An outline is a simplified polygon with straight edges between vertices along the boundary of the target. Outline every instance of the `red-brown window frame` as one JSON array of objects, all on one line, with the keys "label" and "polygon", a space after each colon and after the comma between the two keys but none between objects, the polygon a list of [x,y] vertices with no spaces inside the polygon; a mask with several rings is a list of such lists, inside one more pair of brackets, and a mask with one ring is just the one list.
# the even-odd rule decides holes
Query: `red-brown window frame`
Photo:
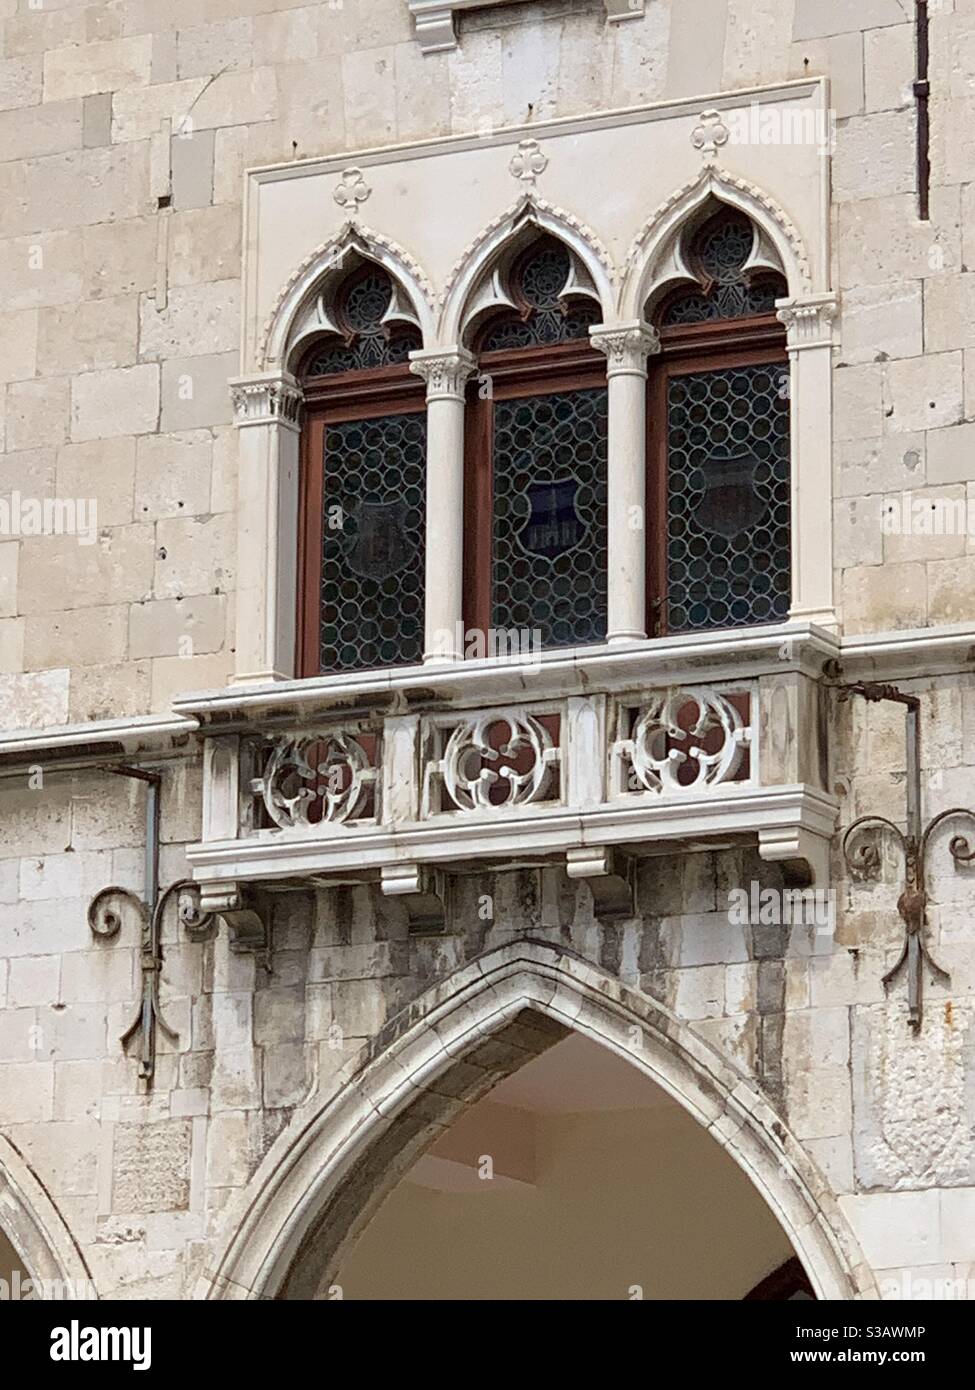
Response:
[{"label": "red-brown window frame", "polygon": [[660,352],[649,359],[647,419],[647,573],[647,632],[652,638],[667,635],[667,577],[669,460],[668,399],[670,381],[677,376],[757,365],[789,365],[785,329],[773,313],[684,325],[663,326],[661,322],[670,304],[685,291],[680,291],[662,304],[654,317],[659,325]]},{"label": "red-brown window frame", "polygon": [[[464,543],[464,628],[487,633],[492,626],[493,478],[494,405],[499,401],[607,386],[606,357],[594,349],[586,338],[565,343],[483,352],[478,357],[478,375],[468,383],[465,428]],[[482,394],[486,378],[490,383],[490,395]],[[491,327],[489,323],[478,336],[482,340]]]},{"label": "red-brown window frame", "polygon": [[322,343],[318,343],[306,356],[299,374],[304,400],[299,457],[299,524],[297,566],[299,593],[296,640],[296,668],[299,678],[321,674],[322,549],[326,463],[325,430],[331,425],[389,415],[419,413],[426,411],[425,385],[405,364],[315,376],[306,373]]}]

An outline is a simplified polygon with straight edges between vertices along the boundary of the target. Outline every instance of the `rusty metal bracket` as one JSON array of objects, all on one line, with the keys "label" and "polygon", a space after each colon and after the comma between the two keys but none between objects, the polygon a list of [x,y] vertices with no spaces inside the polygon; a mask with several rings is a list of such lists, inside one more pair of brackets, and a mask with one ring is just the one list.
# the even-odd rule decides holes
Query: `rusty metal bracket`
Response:
[{"label": "rusty metal bracket", "polygon": [[[933,833],[948,820],[962,816],[975,823],[975,811],[959,807],[940,812],[922,829],[921,802],[920,698],[891,685],[872,682],[842,683],[840,665],[830,661],[824,670],[825,684],[836,690],[841,703],[856,695],[871,703],[894,702],[905,707],[906,773],[906,835],[892,820],[880,815],[865,815],[852,822],[843,835],[842,849],[845,862],[854,876],[871,878],[879,873],[881,861],[878,838],[888,832],[901,847],[904,864],[904,887],[896,904],[906,932],[902,951],[895,965],[883,976],[883,983],[888,986],[906,965],[908,978],[909,1025],[916,1033],[921,1027],[923,1015],[923,964],[938,978],[948,980],[951,975],[932,958],[925,941],[927,895],[925,878],[927,857]],[[949,842],[949,852],[957,865],[975,861],[975,851],[965,836],[956,833]]]}]

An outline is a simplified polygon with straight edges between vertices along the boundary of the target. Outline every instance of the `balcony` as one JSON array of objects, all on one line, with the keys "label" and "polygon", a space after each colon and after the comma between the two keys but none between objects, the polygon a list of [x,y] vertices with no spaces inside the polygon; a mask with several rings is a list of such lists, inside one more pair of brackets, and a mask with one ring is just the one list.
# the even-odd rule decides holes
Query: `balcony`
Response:
[{"label": "balcony", "polygon": [[823,880],[838,807],[827,788],[820,677],[824,662],[836,655],[835,638],[805,624],[507,658],[257,686],[245,686],[179,701],[177,711],[198,721],[204,744],[204,837],[188,854],[207,909],[256,924],[245,908],[252,890],[372,882],[405,904],[415,930],[439,930],[449,921],[450,888],[455,876],[494,868],[554,864],[590,885],[598,914],[615,917],[632,911],[632,870],[639,857],[753,844],[798,884]]}]

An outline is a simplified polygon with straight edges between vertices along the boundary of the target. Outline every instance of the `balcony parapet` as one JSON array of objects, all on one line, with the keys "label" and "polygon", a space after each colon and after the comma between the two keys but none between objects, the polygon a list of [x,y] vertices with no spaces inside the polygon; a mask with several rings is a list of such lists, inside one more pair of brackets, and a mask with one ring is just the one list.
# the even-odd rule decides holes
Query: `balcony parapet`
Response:
[{"label": "balcony parapet", "polygon": [[554,863],[591,884],[597,911],[610,916],[632,911],[632,864],[644,856],[753,843],[799,884],[824,880],[838,805],[827,789],[822,667],[837,655],[836,639],[806,624],[782,627],[488,660],[217,692],[178,703],[178,711],[199,721],[204,742],[204,831],[188,855],[204,904],[245,888],[372,882],[404,901],[416,926],[441,925],[452,877],[484,869]]}]

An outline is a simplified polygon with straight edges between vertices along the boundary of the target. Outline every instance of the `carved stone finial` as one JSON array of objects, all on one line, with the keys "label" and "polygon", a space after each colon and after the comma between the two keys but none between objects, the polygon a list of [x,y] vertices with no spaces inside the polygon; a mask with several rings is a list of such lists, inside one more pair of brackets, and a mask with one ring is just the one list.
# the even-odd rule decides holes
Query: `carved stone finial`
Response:
[{"label": "carved stone finial", "polygon": [[730,133],[720,112],[715,109],[709,109],[701,113],[699,125],[694,128],[691,137],[694,148],[700,151],[706,164],[710,165],[716,162],[718,149],[726,145],[730,138]]},{"label": "carved stone finial", "polygon": [[372,192],[371,188],[365,181],[362,171],[357,167],[350,167],[343,171],[340,182],[336,188],[333,195],[339,206],[345,208],[353,219],[356,215],[359,205],[367,200]]},{"label": "carved stone finial", "polygon": [[520,142],[509,164],[511,174],[528,187],[534,187],[538,176],[545,170],[549,162],[548,158],[543,152],[537,140],[527,139]]}]

